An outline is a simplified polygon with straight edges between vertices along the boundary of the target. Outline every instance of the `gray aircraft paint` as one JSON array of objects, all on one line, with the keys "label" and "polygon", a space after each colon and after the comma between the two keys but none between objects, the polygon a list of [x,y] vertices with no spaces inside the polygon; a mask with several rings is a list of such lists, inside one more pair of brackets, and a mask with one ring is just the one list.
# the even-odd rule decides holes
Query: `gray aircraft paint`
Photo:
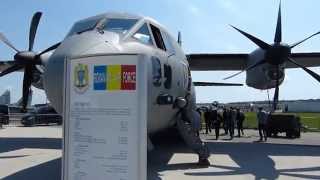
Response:
[{"label": "gray aircraft paint", "polygon": [[[176,123],[176,116],[178,109],[173,108],[172,105],[158,105],[156,101],[159,94],[171,94],[173,98],[186,96],[188,92],[187,88],[188,78],[189,64],[186,56],[177,42],[172,43],[175,53],[169,53],[157,48],[149,25],[150,34],[154,45],[146,45],[132,38],[133,34],[145,23],[154,25],[162,31],[166,33],[173,39],[171,35],[167,32],[165,28],[154,20],[146,17],[132,15],[115,13],[108,13],[81,20],[82,21],[103,18],[136,18],[140,20],[124,35],[120,35],[117,33],[105,31],[104,33],[99,33],[96,29],[66,37],[58,48],[53,52],[51,56],[43,55],[41,59],[44,65],[43,82],[43,86],[50,101],[57,111],[61,113],[63,105],[62,106],[63,83],[64,79],[63,74],[63,69],[64,61],[73,56],[80,56],[100,54],[123,54],[127,53],[142,54],[150,56],[148,76],[148,92],[150,96],[148,104],[148,133],[153,133],[169,127]],[[247,77],[246,82],[248,86],[259,89],[263,89],[272,88],[276,86],[275,80],[271,80],[266,73],[272,66],[265,64],[247,72]],[[164,88],[162,83],[161,87],[155,87],[152,83],[152,72],[151,57],[158,57],[161,63],[162,68],[162,79],[164,79],[163,65],[167,63],[171,65],[172,69],[172,85],[171,89]],[[264,58],[264,50],[258,49],[250,54],[245,62],[246,66],[254,64]],[[188,109],[196,108],[196,103],[195,88],[191,82],[191,96]],[[283,82],[284,76],[282,76],[279,83]]]},{"label": "gray aircraft paint", "polygon": [[[145,22],[150,23],[157,27],[162,31],[167,33],[163,27],[153,20],[149,19],[150,18],[139,17],[139,22],[128,32],[126,36],[121,36],[116,33],[106,31],[102,34],[94,30],[66,37],[62,43],[45,63],[45,68],[43,81],[44,83],[44,88],[50,101],[57,111],[61,113],[62,112],[63,76],[63,65],[65,60],[72,56],[78,56],[100,54],[129,53],[144,54],[150,57],[148,62],[149,66],[149,72],[148,89],[150,96],[148,104],[149,109],[148,120],[148,133],[153,133],[166,128],[175,124],[175,120],[178,109],[174,109],[171,105],[158,105],[156,101],[159,94],[170,94],[175,98],[179,96],[184,97],[187,92],[186,84],[182,82],[187,82],[188,76],[185,76],[188,63],[184,54],[176,42],[174,44],[175,54],[170,54],[153,46],[143,44],[131,38],[132,34],[136,32]],[[169,90],[163,87],[163,83],[159,88],[152,85],[151,58],[153,56],[158,57],[161,63],[162,68],[162,80],[164,75],[163,68],[163,64],[167,63],[171,65],[172,69],[172,86]],[[93,18],[102,17],[114,18],[120,16],[117,14],[106,14],[93,17]],[[195,93],[192,91],[193,100],[190,106],[195,107]],[[127,15],[124,17],[131,17]],[[136,18],[138,16],[132,16]]]},{"label": "gray aircraft paint", "polygon": [[[272,88],[276,87],[276,80],[272,80],[268,75],[268,71],[272,70],[272,65],[268,64],[263,64],[251,70],[247,71],[246,72],[246,84],[250,87],[263,90]],[[249,56],[247,63],[247,67],[248,66],[252,65],[264,59],[265,57],[265,51],[261,49],[256,49],[256,50],[252,52]],[[280,71],[282,71],[283,76],[278,80],[281,85],[285,77],[284,68],[281,68]]]}]

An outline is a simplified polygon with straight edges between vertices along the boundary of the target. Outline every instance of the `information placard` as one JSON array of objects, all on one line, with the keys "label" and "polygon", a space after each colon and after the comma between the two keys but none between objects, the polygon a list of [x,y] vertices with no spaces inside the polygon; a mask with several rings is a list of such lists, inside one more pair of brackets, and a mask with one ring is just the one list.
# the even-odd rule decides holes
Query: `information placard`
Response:
[{"label": "information placard", "polygon": [[71,58],[66,60],[65,69],[65,89],[64,98],[65,110],[64,114],[63,173],[62,178],[66,180],[129,180],[146,180],[147,155],[147,66],[145,56],[132,54],[128,55],[101,55]]}]

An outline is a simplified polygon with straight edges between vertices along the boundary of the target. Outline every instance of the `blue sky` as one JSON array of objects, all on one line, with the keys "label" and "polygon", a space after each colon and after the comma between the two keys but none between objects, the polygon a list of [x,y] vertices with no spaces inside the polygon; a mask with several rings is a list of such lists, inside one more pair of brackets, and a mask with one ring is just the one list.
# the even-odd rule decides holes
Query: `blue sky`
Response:
[{"label": "blue sky", "polygon": [[[27,48],[27,43],[30,20],[34,12],[39,11],[44,12],[38,31],[34,49],[40,51],[61,40],[62,40],[75,21],[104,12],[127,12],[152,17],[165,26],[174,35],[181,30],[183,39],[183,48],[186,53],[249,53],[257,47],[228,25],[231,24],[257,36],[267,42],[272,43],[274,36],[279,0],[258,1],[254,0],[203,0],[199,1],[183,0],[163,0],[159,1],[143,0],[138,1],[126,0],[48,0],[44,1],[34,0],[2,0],[0,8],[0,29],[17,48],[22,50]],[[320,30],[318,7],[320,7],[320,0],[282,0],[282,6],[283,40],[290,44],[302,39],[307,36]],[[299,99],[320,98],[320,84],[298,68],[297,70],[287,70],[286,78],[280,89],[280,99]],[[197,88],[197,102],[209,102],[216,100],[223,102],[260,100],[267,100],[267,92],[258,90],[245,86],[240,88],[212,87],[205,87]],[[12,90],[12,102],[21,97],[22,73],[14,73],[1,78],[0,94],[8,88]],[[224,77],[234,72],[192,72],[194,81],[221,81]],[[293,52],[320,52],[320,37],[314,38],[295,48]],[[0,42],[0,59],[4,60],[11,59],[14,52]],[[36,90],[33,103],[40,103],[45,102],[45,93],[40,90]],[[228,81],[245,83],[245,73]],[[313,68],[315,72],[320,73],[320,68]]]}]

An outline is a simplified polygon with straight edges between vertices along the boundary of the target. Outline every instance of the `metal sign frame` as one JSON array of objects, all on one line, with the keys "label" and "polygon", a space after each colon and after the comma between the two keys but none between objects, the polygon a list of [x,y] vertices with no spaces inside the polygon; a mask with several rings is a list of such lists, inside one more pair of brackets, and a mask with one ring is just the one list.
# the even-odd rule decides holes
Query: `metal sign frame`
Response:
[{"label": "metal sign frame", "polygon": [[[136,89],[135,89],[137,98],[136,115],[135,119],[137,124],[135,127],[129,125],[130,132],[134,131],[137,137],[128,137],[128,142],[131,138],[138,140],[135,147],[135,152],[128,153],[128,156],[136,156],[135,158],[129,157],[127,158],[131,160],[134,159],[138,162],[128,162],[128,170],[127,177],[118,179],[121,180],[146,180],[147,176],[147,101],[148,93],[147,88],[148,82],[147,73],[147,56],[139,54],[94,54],[96,55],[81,56],[66,58],[64,72],[64,95],[63,99],[64,103],[63,114],[63,147],[62,170],[62,179],[67,180],[70,176],[71,171],[74,169],[68,167],[70,167],[71,159],[72,153],[70,149],[72,137],[74,135],[70,128],[71,124],[70,120],[71,112],[71,104],[72,98],[70,93],[72,88],[71,64],[76,61],[87,62],[85,63],[90,64],[91,59],[100,59],[99,64],[111,65],[108,59],[117,59],[117,64],[131,64],[136,65]],[[93,179],[105,179],[105,177],[96,177]],[[134,174],[130,169],[135,169]],[[94,172],[98,174],[102,172]],[[111,64],[115,62],[112,60]],[[92,84],[88,85],[92,87]],[[136,167],[130,167],[134,165]],[[128,144],[128,149],[130,148]],[[84,92],[83,96],[85,96]]]}]

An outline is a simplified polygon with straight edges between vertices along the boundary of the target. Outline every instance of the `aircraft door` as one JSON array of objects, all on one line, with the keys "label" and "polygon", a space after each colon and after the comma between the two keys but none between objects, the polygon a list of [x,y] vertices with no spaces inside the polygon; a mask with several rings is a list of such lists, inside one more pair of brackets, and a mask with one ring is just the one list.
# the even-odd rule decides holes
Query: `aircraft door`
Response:
[{"label": "aircraft door", "polygon": [[157,129],[162,128],[167,128],[171,117],[174,116],[174,111],[172,111],[173,102],[172,89],[172,84],[173,80],[172,71],[173,73],[172,64],[167,62],[169,57],[163,37],[159,28],[150,24],[152,34],[154,39],[153,39],[157,48],[154,49],[154,54],[151,60],[152,68],[153,79],[151,91],[152,97],[152,121],[153,127],[157,127]]},{"label": "aircraft door", "polygon": [[188,81],[190,81],[189,76],[189,71],[188,67],[184,62],[180,62],[181,70],[180,80],[182,85],[181,86],[183,90],[190,91],[190,83],[192,83]]}]

